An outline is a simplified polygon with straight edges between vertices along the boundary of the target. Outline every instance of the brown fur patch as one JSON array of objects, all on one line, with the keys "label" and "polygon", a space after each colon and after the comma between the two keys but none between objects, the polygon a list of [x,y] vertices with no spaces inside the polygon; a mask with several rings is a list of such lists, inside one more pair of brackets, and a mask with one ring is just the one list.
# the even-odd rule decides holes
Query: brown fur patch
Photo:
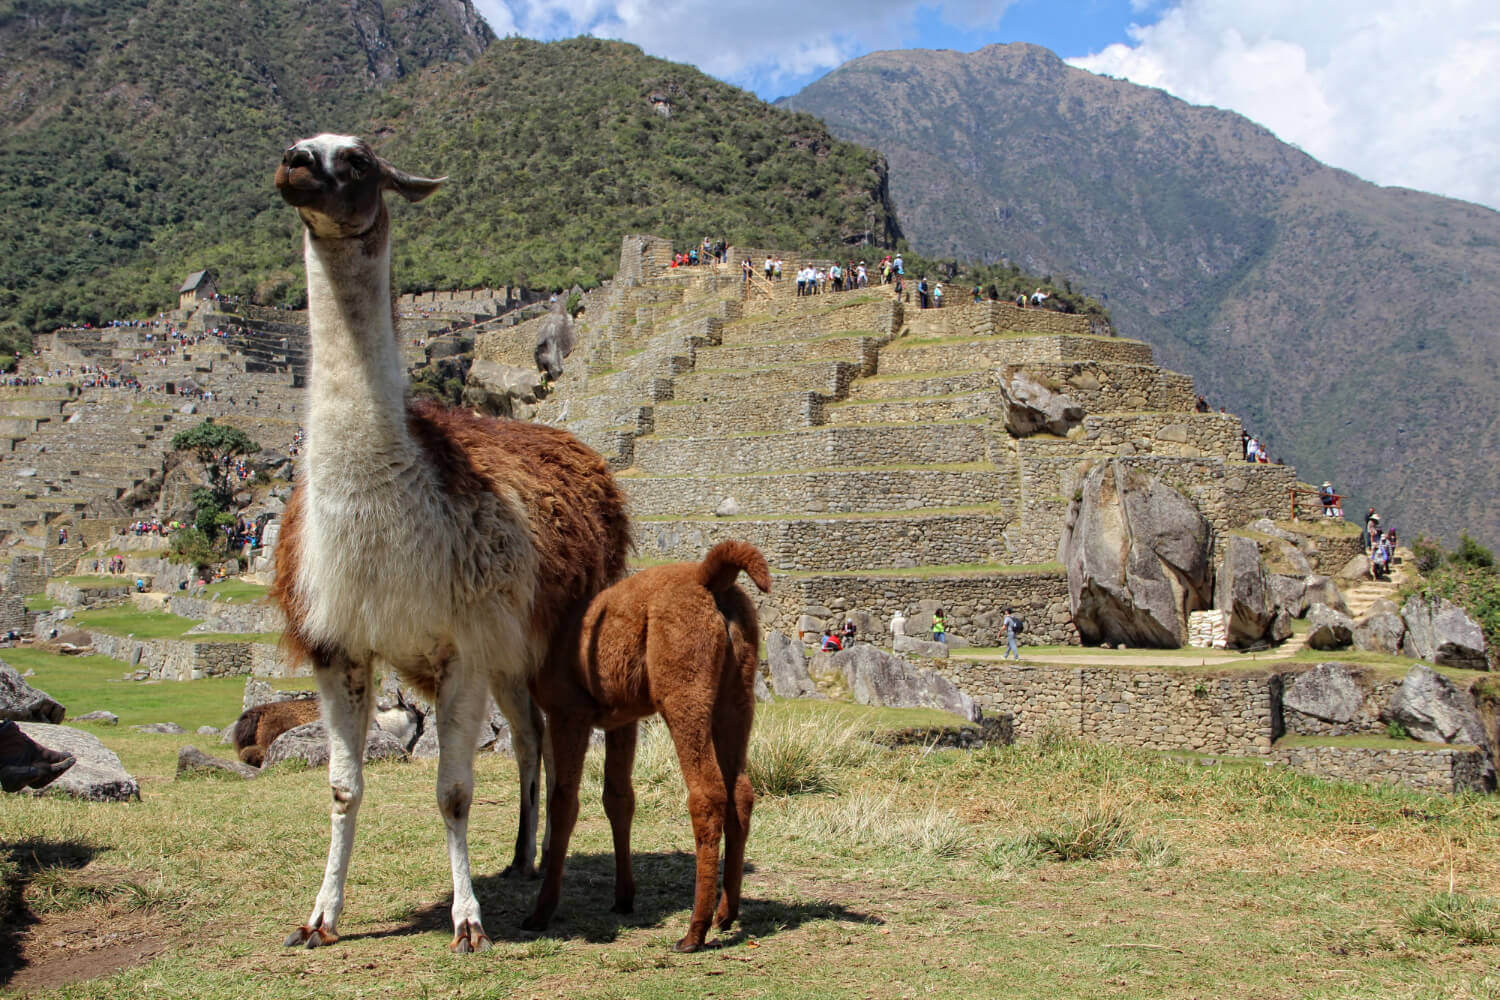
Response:
[{"label": "brown fur patch", "polygon": [[547,636],[574,610],[623,574],[631,540],[626,501],[604,459],[565,430],[528,422],[484,417],[418,400],[409,406],[409,427],[437,469],[444,475],[444,487],[451,495],[512,489],[527,509],[531,538],[539,557],[531,624],[535,635]]},{"label": "brown fur patch", "polygon": [[314,699],[296,699],[259,705],[245,711],[234,724],[232,736],[237,754],[243,762],[258,767],[263,763],[265,752],[278,736],[285,732],[319,718],[319,702]]}]

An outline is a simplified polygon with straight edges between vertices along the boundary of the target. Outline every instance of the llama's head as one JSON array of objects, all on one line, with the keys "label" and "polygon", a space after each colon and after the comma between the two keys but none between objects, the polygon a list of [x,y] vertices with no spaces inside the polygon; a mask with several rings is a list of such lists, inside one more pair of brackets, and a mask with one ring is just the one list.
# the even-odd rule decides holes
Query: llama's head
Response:
[{"label": "llama's head", "polygon": [[415,203],[435,191],[445,178],[433,179],[417,177],[398,170],[377,156],[365,140],[351,136],[323,134],[296,142],[285,150],[274,181],[284,200],[296,208],[309,231],[319,238],[356,237],[384,228],[385,212],[382,194],[388,189]]}]

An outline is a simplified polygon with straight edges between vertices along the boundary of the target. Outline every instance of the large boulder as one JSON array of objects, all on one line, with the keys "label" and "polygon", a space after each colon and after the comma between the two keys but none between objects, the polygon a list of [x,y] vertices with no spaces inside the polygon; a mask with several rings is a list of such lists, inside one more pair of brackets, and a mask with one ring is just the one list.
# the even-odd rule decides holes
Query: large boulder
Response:
[{"label": "large boulder", "polygon": [[1485,642],[1482,630],[1463,610],[1445,599],[1413,595],[1401,610],[1406,627],[1403,648],[1406,654],[1441,665],[1481,670],[1488,668]]},{"label": "large boulder", "polygon": [[1307,641],[1309,647],[1319,650],[1336,650],[1348,648],[1353,640],[1354,623],[1348,616],[1323,604],[1313,604],[1307,615],[1309,626]]},{"label": "large boulder", "polygon": [[1308,606],[1307,577],[1273,573],[1268,576],[1273,602],[1293,617],[1301,618],[1306,612]]},{"label": "large boulder", "polygon": [[376,711],[373,716],[373,725],[395,737],[404,749],[410,749],[419,737],[423,719],[415,711],[405,706],[399,705]]},{"label": "large boulder", "polygon": [[935,671],[915,667],[898,657],[870,644],[860,644],[832,655],[829,665],[841,672],[854,700],[859,704],[872,706],[933,708],[961,716],[971,722],[978,722],[982,714],[972,698]]},{"label": "large boulder", "polygon": [[469,371],[463,395],[464,404],[490,414],[500,416],[516,416],[520,405],[537,403],[543,376],[537,370],[508,365],[490,360],[476,360]]},{"label": "large boulder", "polygon": [[767,634],[767,654],[771,678],[771,689],[777,697],[786,698],[820,697],[819,693],[808,672],[805,651],[802,644],[775,630]]},{"label": "large boulder", "polygon": [[1307,605],[1309,609],[1313,604],[1322,604],[1348,616],[1349,609],[1335,581],[1326,575],[1310,575],[1305,578],[1305,589]]},{"label": "large boulder", "polygon": [[1187,642],[1187,612],[1207,609],[1212,601],[1212,527],[1187,499],[1158,480],[1114,459],[1094,467],[1086,476],[1078,499],[1072,505],[1059,550],[1067,570],[1072,618],[1085,642],[1175,648]]},{"label": "large boulder", "polygon": [[30,686],[14,668],[0,661],[0,718],[21,722],[61,723],[65,715],[65,708],[44,692]]},{"label": "large boulder", "polygon": [[235,775],[244,779],[252,779],[258,776],[260,772],[257,768],[241,762],[223,759],[211,756],[190,745],[183,745],[179,749],[176,775],[178,779],[214,772],[222,772]]},{"label": "large boulder", "polygon": [[1264,641],[1277,615],[1274,594],[1256,542],[1244,536],[1231,536],[1223,547],[1223,560],[1216,577],[1215,607],[1225,613],[1228,645],[1240,647],[1247,646]]},{"label": "large boulder", "polygon": [[1392,698],[1388,714],[1395,721],[1399,722],[1413,738],[1430,742],[1457,743],[1488,747],[1488,742],[1483,721],[1470,694],[1426,665],[1418,664],[1407,673]]},{"label": "large boulder", "polygon": [[1353,637],[1354,646],[1359,650],[1394,655],[1400,655],[1406,629],[1405,623],[1393,601],[1380,600],[1370,607],[1366,614],[1356,622]]},{"label": "large boulder", "polygon": [[32,794],[47,794],[55,791],[77,798],[92,801],[123,801],[140,798],[138,781],[125,770],[118,757],[92,734],[70,727],[42,723],[20,722],[20,729],[39,745],[76,757],[76,763],[51,783]]},{"label": "large boulder", "polygon": [[1347,723],[1355,717],[1364,701],[1364,693],[1357,681],[1346,667],[1337,663],[1321,663],[1312,669],[1298,675],[1286,686],[1283,696],[1284,707],[1331,723]]},{"label": "large boulder", "polygon": [[1007,430],[1016,437],[1025,437],[1039,433],[1048,433],[1063,437],[1084,418],[1084,409],[1069,397],[1053,390],[1026,372],[1017,370],[1008,381],[1001,378],[999,388],[1000,401],[1004,409]]},{"label": "large boulder", "polygon": [[948,644],[907,634],[893,637],[892,647],[894,652],[901,653],[907,653],[933,659],[944,659],[948,657],[950,652]]},{"label": "large boulder", "polygon": [[572,352],[575,343],[574,322],[564,311],[563,302],[560,297],[551,310],[539,323],[534,351],[534,358],[538,371],[546,375],[550,380],[555,381],[563,375],[564,367],[563,362]]},{"label": "large boulder", "polygon": [[[296,727],[283,733],[275,739],[265,753],[263,769],[293,759],[301,760],[311,767],[325,766],[329,759],[328,734],[321,720]],[[364,758],[366,762],[392,758],[405,758],[408,754],[394,736],[372,726],[368,733]]]}]

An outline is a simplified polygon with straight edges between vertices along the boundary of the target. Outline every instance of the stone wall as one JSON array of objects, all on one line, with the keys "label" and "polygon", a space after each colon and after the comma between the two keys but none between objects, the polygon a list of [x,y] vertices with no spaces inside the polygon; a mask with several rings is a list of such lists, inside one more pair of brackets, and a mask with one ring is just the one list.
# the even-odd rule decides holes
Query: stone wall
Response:
[{"label": "stone wall", "polygon": [[759,547],[772,565],[784,570],[838,571],[923,565],[948,566],[1006,562],[1006,545],[1002,534],[1010,521],[1007,515],[969,515],[910,518],[813,518],[765,521],[727,520],[640,522],[635,526],[638,550],[646,559],[697,560],[713,545],[732,538],[747,541]]},{"label": "stone wall", "polygon": [[49,567],[40,555],[17,555],[9,560],[0,590],[8,594],[16,594],[24,596],[44,592],[49,577]]},{"label": "stone wall", "polygon": [[931,463],[967,463],[987,460],[986,429],[980,424],[970,424],[814,428],[806,431],[719,439],[645,438],[636,443],[636,462],[643,471],[656,475],[761,473],[776,470],[815,469],[827,466],[872,466],[919,459]]},{"label": "stone wall", "polygon": [[986,712],[1012,716],[1016,738],[1026,739],[1051,730],[1111,744],[1155,750],[1264,755],[1272,750],[1273,708],[1279,703],[1279,677],[1271,674],[1215,677],[1151,670],[1022,665],[954,659],[930,664],[974,698]]},{"label": "stone wall", "polygon": [[140,640],[91,631],[92,645],[97,653],[120,661],[133,668],[132,677],[142,679],[187,681],[213,676],[242,676],[283,677],[307,674],[306,668],[292,671],[275,644],[248,642],[195,642],[188,640]]},{"label": "stone wall", "polygon": [[808,340],[840,333],[868,333],[885,340],[899,331],[905,314],[901,304],[892,300],[852,299],[846,302],[835,300],[828,306],[808,305],[805,299],[759,309],[755,317],[726,324],[724,331],[724,345],[751,344],[757,345],[772,342]]},{"label": "stone wall", "polygon": [[25,594],[0,594],[0,635],[13,630],[23,634],[29,633],[36,614],[28,612],[25,606]]},{"label": "stone wall", "polygon": [[632,514],[640,517],[713,512],[725,498],[733,497],[744,514],[779,514],[791,508],[814,512],[896,511],[967,504],[993,503],[1014,495],[1011,480],[1000,471],[989,469],[932,469],[914,468],[897,470],[840,470],[836,475],[821,472],[737,477],[732,482],[713,477],[651,477],[623,476],[619,481],[629,497]]},{"label": "stone wall", "polygon": [[1193,412],[1196,404],[1196,395],[1191,377],[1149,365],[1078,361],[1069,363],[1038,363],[1007,367],[1004,373],[1006,380],[1016,371],[1023,371],[1064,393],[1090,413],[1130,411]]},{"label": "stone wall", "polygon": [[1449,794],[1462,791],[1485,791],[1486,754],[1482,750],[1457,746],[1436,746],[1421,750],[1364,748],[1336,746],[1278,747],[1271,757],[1298,771],[1319,777],[1365,783],[1369,782],[1395,784],[1419,791]]},{"label": "stone wall", "polygon": [[775,575],[771,595],[759,599],[765,628],[794,629],[799,618],[810,609],[828,609],[826,626],[838,624],[841,610],[858,611],[873,616],[884,628],[896,611],[914,614],[919,601],[934,601],[944,608],[950,635],[976,646],[994,647],[1004,643],[1002,624],[1004,609],[1010,607],[1027,620],[1027,641],[1042,644],[1077,644],[1080,639],[1069,617],[1067,579],[1062,573],[1021,573],[998,576],[831,576],[791,577]]},{"label": "stone wall", "polygon": [[[86,586],[70,583],[65,580],[55,580],[46,585],[45,592],[47,596],[64,605],[76,608],[87,608],[114,602],[122,599],[129,594],[132,584],[123,578],[117,585],[98,585]],[[148,586],[151,581],[147,578]]]},{"label": "stone wall", "polygon": [[199,620],[202,624],[193,631],[258,634],[280,632],[285,626],[284,616],[276,605],[263,602],[247,602],[238,604],[207,600],[183,594],[171,594],[162,602],[162,608],[168,612],[186,618]]},{"label": "stone wall", "polygon": [[908,343],[898,340],[881,352],[880,373],[885,374],[919,374],[937,371],[962,371],[980,367],[997,367],[1063,363],[1083,360],[1144,365],[1152,363],[1152,348],[1142,342],[1117,338],[1098,338],[1052,335],[1034,335],[966,342]]}]

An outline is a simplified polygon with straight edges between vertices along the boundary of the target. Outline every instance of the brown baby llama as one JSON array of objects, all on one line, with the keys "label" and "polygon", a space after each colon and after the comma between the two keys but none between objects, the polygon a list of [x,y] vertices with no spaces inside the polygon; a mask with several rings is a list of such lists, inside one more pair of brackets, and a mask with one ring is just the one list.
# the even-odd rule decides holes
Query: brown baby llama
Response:
[{"label": "brown baby llama", "polygon": [[605,589],[592,600],[572,636],[553,645],[547,668],[531,676],[532,693],[547,714],[556,780],[547,809],[551,837],[539,899],[523,926],[533,931],[545,928],[557,906],[567,849],[579,810],[579,788],[590,731],[594,726],[606,731],[603,803],[611,825],[616,863],[615,912],[632,912],[635,890],[630,857],[630,830],[635,805],[631,778],[640,719],[660,713],[671,733],[685,780],[696,847],[696,886],[690,928],[675,948],[692,952],[704,944],[716,892],[720,837],[724,838],[724,888],[714,920],[721,930],[738,918],[746,841],[754,797],[746,769],[760,641],[755,605],[735,581],[743,570],[763,593],[770,590],[769,568],[760,551],[746,542],[725,541],[712,548],[702,562],[653,567]]}]

